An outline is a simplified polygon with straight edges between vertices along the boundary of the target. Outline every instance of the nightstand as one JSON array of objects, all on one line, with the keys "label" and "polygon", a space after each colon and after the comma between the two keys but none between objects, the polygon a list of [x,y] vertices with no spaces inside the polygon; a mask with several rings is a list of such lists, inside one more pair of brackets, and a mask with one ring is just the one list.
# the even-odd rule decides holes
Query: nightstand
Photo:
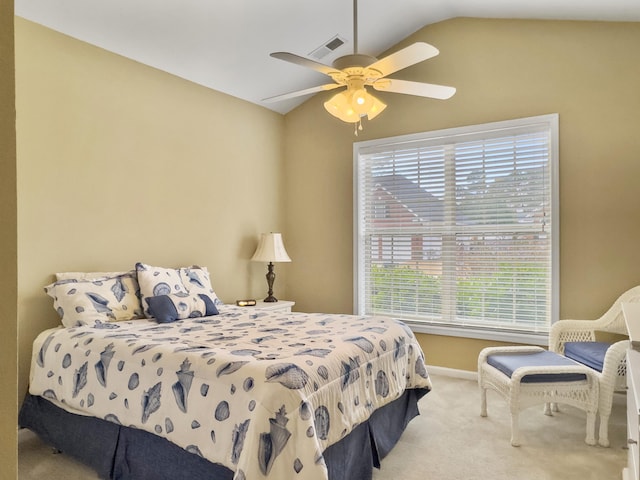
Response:
[{"label": "nightstand", "polygon": [[254,308],[264,310],[284,312],[291,312],[295,302],[286,300],[280,300],[276,302],[271,302],[257,301],[255,306],[246,308]]}]

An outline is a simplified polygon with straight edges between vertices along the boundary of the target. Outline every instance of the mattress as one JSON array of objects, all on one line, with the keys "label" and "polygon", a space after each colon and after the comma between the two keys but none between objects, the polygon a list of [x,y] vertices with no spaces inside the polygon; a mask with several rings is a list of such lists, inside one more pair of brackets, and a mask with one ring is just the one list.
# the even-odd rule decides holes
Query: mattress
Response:
[{"label": "mattress", "polygon": [[407,390],[428,391],[431,387],[422,352],[413,334],[403,323],[387,318],[318,314],[272,312],[221,305],[219,315],[181,320],[168,324],[158,324],[151,320],[134,320],[46,330],[35,339],[30,380],[30,394],[45,398],[57,407],[73,414],[95,417],[114,424],[148,432],[208,461],[225,467],[233,473],[234,479],[327,479],[329,474],[322,452],[350,434],[357,426],[367,422],[374,412],[400,398]]}]

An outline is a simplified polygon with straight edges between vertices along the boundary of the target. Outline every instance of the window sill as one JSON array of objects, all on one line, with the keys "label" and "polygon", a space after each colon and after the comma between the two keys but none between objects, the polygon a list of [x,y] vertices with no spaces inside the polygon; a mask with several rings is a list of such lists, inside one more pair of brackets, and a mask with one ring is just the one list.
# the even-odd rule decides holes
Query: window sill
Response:
[{"label": "window sill", "polygon": [[548,342],[549,338],[547,333],[528,333],[526,332],[489,330],[470,328],[414,323],[406,320],[402,320],[405,324],[409,326],[414,333],[422,333],[426,334],[468,338],[498,341],[508,343],[513,343],[533,345],[538,345],[548,347]]}]

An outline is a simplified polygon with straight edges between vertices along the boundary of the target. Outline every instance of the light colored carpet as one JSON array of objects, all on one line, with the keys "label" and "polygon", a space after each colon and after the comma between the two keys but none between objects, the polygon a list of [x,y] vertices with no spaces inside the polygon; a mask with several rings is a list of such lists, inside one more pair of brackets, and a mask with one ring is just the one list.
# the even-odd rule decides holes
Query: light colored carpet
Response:
[{"label": "light colored carpet", "polygon": [[[476,382],[437,375],[432,375],[434,390],[420,401],[421,415],[413,420],[392,452],[383,460],[381,470],[374,470],[374,480],[619,480],[626,461],[626,411],[624,395],[617,395],[610,423],[611,448],[593,447],[585,444],[585,415],[581,410],[561,406],[561,412],[552,417],[544,416],[541,408],[533,407],[521,413],[522,446],[517,448],[510,445],[510,424],[507,404],[495,392],[489,391],[488,396],[489,417],[479,417],[479,392]],[[34,435],[26,431],[21,432],[19,450],[19,480],[90,480],[99,479],[96,474],[63,454],[55,454]]]},{"label": "light colored carpet", "polygon": [[412,421],[394,449],[382,463],[382,469],[374,474],[374,480],[612,480],[619,480],[627,460],[626,439],[626,408],[624,395],[616,395],[609,427],[610,448],[590,446],[585,443],[586,415],[581,410],[561,405],[560,412],[551,417],[543,415],[543,406],[526,409],[520,415],[521,447],[510,446],[510,418],[507,403],[493,391],[488,391],[488,417],[480,417],[480,397],[477,382],[432,375],[434,389],[420,401],[421,415]]}]

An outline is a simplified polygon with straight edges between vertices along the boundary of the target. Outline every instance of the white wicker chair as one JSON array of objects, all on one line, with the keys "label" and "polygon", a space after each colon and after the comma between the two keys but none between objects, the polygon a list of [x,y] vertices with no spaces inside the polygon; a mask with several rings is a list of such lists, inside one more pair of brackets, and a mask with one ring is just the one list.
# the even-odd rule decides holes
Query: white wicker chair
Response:
[{"label": "white wicker chair", "polygon": [[[628,335],[621,304],[629,302],[640,302],[640,286],[636,286],[622,294],[602,317],[596,320],[561,320],[552,326],[549,339],[549,350],[564,355],[564,343],[569,342],[596,342],[596,332],[606,332],[624,335]],[[605,447],[609,446],[608,431],[608,421],[611,413],[614,391],[624,391],[626,387],[626,352],[629,347],[629,340],[622,340],[613,344],[607,349],[604,360],[602,372],[596,372],[599,380],[599,398],[598,413],[600,418],[599,437],[599,444]],[[554,410],[557,406],[553,405]]]}]

